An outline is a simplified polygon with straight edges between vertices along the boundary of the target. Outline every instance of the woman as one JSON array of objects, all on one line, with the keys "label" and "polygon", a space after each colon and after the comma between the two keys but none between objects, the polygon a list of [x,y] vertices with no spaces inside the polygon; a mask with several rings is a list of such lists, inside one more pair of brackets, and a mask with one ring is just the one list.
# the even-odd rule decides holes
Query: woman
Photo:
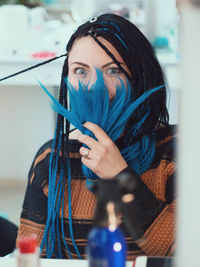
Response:
[{"label": "woman", "polygon": [[[67,48],[67,55],[63,68],[60,91],[59,104],[53,99],[58,115],[55,137],[40,148],[31,166],[18,234],[18,239],[33,233],[37,233],[38,243],[42,249],[42,256],[46,257],[69,258],[84,258],[88,233],[93,225],[93,215],[96,204],[96,198],[90,190],[91,183],[95,183],[96,179],[108,179],[126,175],[135,181],[134,200],[128,204],[124,217],[124,222],[130,213],[133,219],[132,223],[128,218],[128,230],[121,224],[125,232],[128,246],[127,259],[130,260],[139,255],[172,255],[174,251],[175,214],[174,174],[176,167],[174,157],[174,128],[168,124],[168,114],[166,106],[166,88],[161,68],[154,54],[152,47],[144,36],[132,23],[121,17],[110,14],[105,14],[91,20],[78,28],[69,41]],[[82,133],[75,131],[69,136],[69,123],[64,117],[70,118],[64,109],[68,109],[67,96],[67,89],[71,92],[70,99],[75,110],[83,112],[87,103],[79,101],[80,92],[84,92],[91,101],[91,93],[96,92],[97,82],[100,79],[107,91],[108,104],[105,112],[112,108],[111,116],[118,108],[117,103],[122,106],[120,116],[110,128],[116,128],[115,135],[111,134],[113,129],[108,130],[100,124],[89,121],[80,126]],[[103,94],[95,96],[97,108],[93,112],[98,115],[102,108],[97,99],[107,98],[104,90]],[[117,88],[123,86],[130,98],[127,103],[125,99]],[[118,126],[118,122],[123,120],[128,109],[132,111],[123,125]],[[81,103],[81,107],[77,109],[77,103]]]}]

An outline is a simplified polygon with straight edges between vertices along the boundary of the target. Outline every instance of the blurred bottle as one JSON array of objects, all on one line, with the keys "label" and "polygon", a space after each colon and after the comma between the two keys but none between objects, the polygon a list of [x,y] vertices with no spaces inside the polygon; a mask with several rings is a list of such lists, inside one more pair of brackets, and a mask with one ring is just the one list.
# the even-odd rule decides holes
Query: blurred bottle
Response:
[{"label": "blurred bottle", "polygon": [[33,235],[32,236],[20,239],[18,242],[17,257],[17,267],[39,267],[39,261],[40,249],[37,245],[36,237],[37,236]]},{"label": "blurred bottle", "polygon": [[[103,215],[102,212],[103,210],[103,214],[105,210],[103,206],[99,205],[97,210],[96,219],[96,227],[92,229],[88,236],[88,245],[87,249],[89,264],[90,267],[125,267],[126,257],[126,245],[124,236],[118,226],[120,220],[116,212],[114,202],[109,201],[106,205],[107,216]],[[101,202],[101,200],[100,203],[105,204]]]}]

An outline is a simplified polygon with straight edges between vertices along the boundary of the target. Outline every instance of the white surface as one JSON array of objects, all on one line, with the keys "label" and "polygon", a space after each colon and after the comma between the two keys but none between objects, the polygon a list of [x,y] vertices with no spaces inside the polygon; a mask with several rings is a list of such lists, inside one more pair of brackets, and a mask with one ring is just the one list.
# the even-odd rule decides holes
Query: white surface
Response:
[{"label": "white surface", "polygon": [[95,0],[73,0],[72,3],[71,7],[72,15],[73,19],[80,24],[85,22],[94,16],[95,12]]},{"label": "white surface", "polygon": [[[47,141],[53,137],[55,128],[55,115],[50,106],[50,100],[44,92],[34,77],[35,76],[51,93],[57,97],[55,88],[53,89],[49,87],[54,87],[60,84],[62,68],[64,58],[60,59],[32,70],[32,71],[24,73],[10,79],[0,82],[0,123],[1,127],[0,136],[0,179],[15,179],[26,180],[34,157],[39,148]],[[36,64],[45,60],[38,60],[14,57],[12,58],[6,58],[0,57],[0,78]]]},{"label": "white surface", "polygon": [[[7,179],[5,180],[14,179],[27,180],[28,172],[31,166],[34,157],[38,149],[48,140],[53,137],[55,125],[55,116],[50,106],[50,100],[40,87],[40,86],[31,86],[27,87],[23,86],[14,87],[1,85],[0,88],[0,162],[0,179]],[[51,88],[47,88],[53,93],[54,92]],[[31,79],[35,79],[31,77]]]},{"label": "white surface", "polygon": [[178,267],[199,267],[200,265],[199,249],[200,233],[200,229],[199,225],[200,219],[200,175],[199,171],[200,159],[200,90],[199,82],[200,74],[200,37],[199,33],[200,25],[200,8],[195,8],[189,5],[189,1],[180,1],[180,5],[183,5],[182,14],[181,13],[182,23],[181,27],[182,31],[181,39],[182,49],[182,57],[183,61],[182,68],[182,85],[183,89],[181,93],[180,108],[180,126],[179,130],[180,134],[179,147],[179,167],[178,188],[179,202],[178,231]]},{"label": "white surface", "polygon": [[175,30],[177,15],[175,5],[176,7],[176,0],[160,1],[162,0],[147,0],[146,3],[146,24],[145,26],[146,30],[146,34],[150,41],[153,41],[155,37],[160,36],[164,36],[168,38],[169,38],[170,29],[174,29]]},{"label": "white surface", "polygon": [[140,256],[136,258],[135,265],[134,267],[146,267],[147,261],[147,256]]},{"label": "white surface", "polygon": [[[28,17],[28,8],[23,5],[4,5],[0,6],[0,38],[1,40],[0,45],[0,49],[1,53],[6,53],[10,52],[10,53],[14,50],[22,50],[26,52],[28,48],[28,44],[27,40],[31,39],[30,38],[30,33]],[[13,34],[8,34],[8,33],[12,33]]]},{"label": "white surface", "polygon": [[[29,71],[16,76],[1,82],[0,83],[0,87],[1,85],[8,86],[6,85],[21,86],[38,86],[37,82],[32,75],[32,74],[46,86],[57,86],[60,84],[62,69],[63,64],[65,57],[58,59],[49,63],[36,68]],[[17,57],[13,56],[14,57],[5,57],[1,56],[0,59],[0,78],[2,78],[9,75],[30,67],[39,63],[46,61],[48,59],[37,59]]]},{"label": "white surface", "polygon": [[[40,262],[40,267],[88,267],[88,261],[86,260],[64,260],[46,259],[41,259]],[[0,267],[17,267],[17,263],[16,259],[12,258],[0,258]],[[132,267],[133,263],[131,262],[127,262],[126,267]]]}]

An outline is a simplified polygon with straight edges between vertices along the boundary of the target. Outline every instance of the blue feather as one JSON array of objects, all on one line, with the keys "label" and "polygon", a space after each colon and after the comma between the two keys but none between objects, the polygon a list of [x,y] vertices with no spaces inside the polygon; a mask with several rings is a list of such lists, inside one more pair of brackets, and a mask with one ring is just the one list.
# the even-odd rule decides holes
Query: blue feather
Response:
[{"label": "blue feather", "polygon": [[[150,96],[155,92],[161,89],[164,85],[148,90],[134,102],[131,98],[131,87],[127,80],[126,85],[119,78],[119,84],[116,88],[116,95],[112,101],[109,101],[109,93],[104,81],[103,74],[97,68],[97,81],[91,86],[90,81],[86,84],[80,81],[78,89],[75,89],[66,78],[70,101],[70,110],[68,110],[61,105],[39,81],[40,86],[50,98],[52,102],[52,109],[64,117],[72,124],[83,133],[95,138],[94,134],[84,127],[83,123],[87,121],[95,123],[101,127],[110,137],[115,142],[121,135],[130,117],[141,104]],[[64,205],[65,181],[63,174],[63,166],[62,164],[58,179],[58,169],[59,153],[61,146],[61,142],[62,130],[60,130],[57,151],[53,159],[56,133],[54,138],[50,160],[49,171],[48,211],[47,218],[41,249],[46,246],[47,257],[52,257],[53,254],[62,259],[60,234],[62,237],[63,243],[71,259],[72,256],[65,240],[64,231],[64,223],[63,219]],[[154,157],[156,145],[154,131],[151,136],[144,136],[139,140],[133,144],[131,140],[127,140],[128,137],[124,137],[127,145],[120,152],[130,166],[139,174],[144,173],[150,165]],[[75,242],[73,232],[71,201],[71,174],[69,156],[67,163],[68,171],[68,199],[69,221],[69,227],[71,239],[75,250],[80,259],[81,257]],[[82,165],[83,172],[87,178],[86,183],[87,188],[90,190],[92,184],[98,179],[97,175],[84,165]],[[131,131],[132,137],[134,137],[150,115],[150,106],[146,112],[136,124],[131,127]],[[59,226],[59,214],[61,208],[61,226]],[[140,110],[144,111],[143,106]]]},{"label": "blue feather", "polygon": [[[164,87],[163,85],[145,91],[137,100],[133,101],[131,98],[131,87],[128,81],[124,84],[120,78],[117,88],[116,86],[116,94],[113,100],[109,102],[109,94],[108,89],[104,81],[103,75],[100,70],[96,69],[97,79],[95,83],[90,86],[90,82],[86,83],[80,81],[77,89],[74,88],[66,78],[67,86],[69,90],[70,106],[70,110],[65,109],[47,90],[40,82],[40,84],[43,89],[50,97],[53,103],[52,107],[55,111],[63,116],[72,124],[83,133],[95,138],[93,134],[82,125],[87,121],[92,122],[100,126],[114,142],[120,137],[123,132],[128,120],[137,108],[154,93]],[[131,165],[137,173],[143,173],[147,167],[148,168],[153,159],[155,149],[152,147],[155,146],[155,142],[145,135],[139,143],[131,144],[122,150],[121,152],[126,161]],[[136,135],[136,134],[150,113],[150,108],[137,124],[132,127],[132,136]],[[88,179],[88,183],[95,181],[97,178],[96,174],[83,165],[83,171]]]}]

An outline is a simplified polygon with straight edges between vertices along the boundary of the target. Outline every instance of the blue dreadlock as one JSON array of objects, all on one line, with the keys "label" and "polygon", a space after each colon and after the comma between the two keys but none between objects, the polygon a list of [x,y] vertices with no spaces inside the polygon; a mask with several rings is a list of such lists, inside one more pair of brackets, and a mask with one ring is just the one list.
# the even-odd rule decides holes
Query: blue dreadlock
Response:
[{"label": "blue dreadlock", "polygon": [[[68,120],[72,124],[83,133],[95,138],[95,136],[90,131],[83,127],[84,122],[89,121],[99,125],[108,135],[114,142],[120,137],[123,132],[127,122],[137,108],[151,96],[155,92],[161,89],[164,85],[148,90],[135,101],[131,100],[131,89],[128,81],[128,90],[120,79],[120,85],[116,87],[116,97],[109,103],[109,98],[108,89],[104,83],[103,74],[97,69],[97,81],[88,90],[88,86],[81,82],[79,82],[79,89],[74,89],[72,85],[66,80],[69,86],[69,91],[71,107],[71,112],[62,106],[48,91],[42,84],[40,84],[44,90],[50,97],[53,103],[52,108]],[[127,162],[129,166],[133,168],[137,174],[141,174],[145,172],[152,162],[155,152],[155,137],[153,131],[151,136],[144,136],[138,141],[123,148],[121,153]],[[86,185],[89,190],[92,184],[99,178],[94,173],[83,164],[83,171],[87,179]],[[140,120],[137,124],[132,127],[132,135],[135,136],[143,124],[150,113],[150,107],[145,115]]]},{"label": "blue dreadlock", "polygon": [[[123,18],[115,15],[107,14],[101,16],[93,23],[88,22],[80,26],[72,36],[67,46],[67,51],[70,52],[76,39],[89,35],[111,58],[128,80],[128,90],[125,90],[123,83],[117,88],[115,99],[109,104],[109,97],[100,73],[97,74],[98,78],[96,83],[89,91],[86,86],[80,83],[78,92],[74,89],[66,79],[68,72],[68,63],[64,64],[65,69],[62,74],[61,89],[63,93],[61,98],[58,103],[49,92],[43,87],[46,92],[51,98],[53,102],[53,107],[64,123],[64,116],[69,122],[65,121],[68,128],[70,122],[83,133],[87,134],[95,138],[92,133],[82,126],[86,120],[96,123],[110,136],[114,142],[124,132],[122,155],[130,166],[140,175],[151,165],[155,152],[155,126],[161,124],[165,125],[168,121],[168,113],[166,107],[166,92],[165,83],[162,75],[162,71],[155,57],[151,46],[139,30],[132,24]],[[57,122],[58,128],[55,136],[56,142],[52,149],[53,159],[53,163],[51,163],[49,181],[53,173],[57,167],[56,162],[60,158],[55,156],[56,152],[67,153],[61,157],[67,157],[67,164],[61,161],[60,169],[64,168],[64,178],[61,170],[57,179],[57,186],[61,186],[57,190],[54,188],[48,197],[54,201],[49,200],[48,217],[43,241],[46,245],[46,249],[50,258],[54,254],[62,257],[60,241],[60,236],[62,236],[62,240],[70,258],[72,257],[65,240],[63,219],[65,183],[61,185],[58,181],[68,179],[67,189],[68,193],[68,203],[70,236],[76,252],[80,259],[80,254],[75,243],[72,225],[71,194],[71,181],[70,160],[67,147],[63,149],[59,150],[59,136],[64,134],[64,129],[62,124]],[[111,43],[118,51],[124,60],[130,71],[131,77],[108,49],[103,44],[99,39],[99,35]],[[94,173],[83,165],[83,172],[87,178],[86,185],[89,188],[98,178]],[[67,94],[67,90],[69,91],[71,106],[71,113],[66,106]],[[61,231],[58,226],[58,211],[61,200]],[[61,141],[62,144],[68,144],[68,136],[65,140]],[[57,239],[56,241],[55,231],[50,229],[56,228]],[[53,206],[55,198],[57,207]],[[80,113],[80,103],[83,108]],[[65,132],[67,135],[69,131],[67,128]],[[55,186],[55,182],[50,184],[51,186]],[[92,112],[98,108],[98,112]],[[58,194],[61,189],[62,193]],[[55,209],[52,213],[51,209]]]},{"label": "blue dreadlock", "polygon": [[122,32],[120,30],[118,26],[119,25],[117,25],[113,22],[103,21],[101,22],[103,26],[105,24],[106,26],[110,25],[109,26],[113,26],[113,28],[111,27],[111,29],[107,27],[103,27],[100,29],[98,30],[104,30],[114,34],[119,40],[126,49],[128,52],[128,48],[125,42],[122,38],[124,38],[124,36]]},{"label": "blue dreadlock", "polygon": [[[64,86],[69,89],[71,105],[71,112],[70,112],[55,100],[43,86],[43,88],[50,96],[54,104],[54,110],[64,117],[83,133],[87,134],[94,137],[92,133],[85,129],[82,124],[87,120],[96,123],[105,130],[114,142],[124,130],[124,144],[126,144],[121,152],[128,164],[139,174],[143,173],[151,164],[155,153],[155,141],[154,126],[151,127],[151,131],[145,134],[144,125],[147,125],[153,108],[146,100],[150,99],[150,95],[157,92],[165,86],[158,82],[162,86],[147,87],[150,85],[146,83],[146,75],[143,77],[146,90],[139,95],[139,89],[135,90],[133,95],[133,81],[129,74],[124,69],[109,50],[99,41],[98,36],[102,36],[113,44],[122,55],[127,55],[123,58],[131,70],[130,61],[131,55],[136,55],[135,51],[131,51],[132,47],[128,47],[126,39],[120,30],[116,23],[105,23],[104,18],[102,23],[97,22],[96,27],[87,23],[77,30],[68,43],[67,50],[70,51],[74,41],[81,36],[81,32],[86,35],[90,35],[105,51],[117,65],[122,73],[128,78],[128,91],[121,82],[121,88],[117,88],[115,98],[109,105],[109,100],[108,93],[106,89],[101,74],[97,73],[98,80],[89,91],[83,84],[79,83],[79,89],[77,92],[66,80]],[[67,163],[68,169],[68,204],[70,235],[77,255],[81,258],[74,240],[72,225],[71,197],[70,184],[71,179],[70,164],[69,156]],[[87,178],[86,183],[87,189],[99,178],[89,169],[83,164],[83,172]],[[125,129],[127,122],[132,119],[131,128]],[[80,107],[80,103],[87,103],[81,111],[76,107]],[[140,142],[132,142],[135,136]],[[65,240],[64,243],[70,257],[72,257],[67,248]],[[53,237],[53,243],[60,242]],[[66,239],[62,230],[62,240]],[[96,113],[97,108],[105,112],[100,112]],[[63,219],[61,216],[61,224],[63,230]],[[142,138],[137,138],[140,133]],[[154,88],[148,91],[147,88]],[[133,77],[137,77],[136,72]],[[135,94],[135,99],[131,98]],[[49,251],[49,246],[45,248]],[[141,103],[147,103],[142,106]],[[47,223],[46,229],[49,227]],[[54,228],[54,225],[49,226]],[[107,25],[108,30],[105,29]],[[112,38],[115,38],[116,42]]]},{"label": "blue dreadlock", "polygon": [[[62,129],[60,129],[59,133],[58,152],[54,161],[53,160],[56,138],[56,134],[55,134],[53,142],[51,155],[50,159],[49,170],[49,176],[48,199],[48,209],[47,220],[44,233],[43,238],[41,245],[41,251],[45,245],[47,258],[51,258],[54,254],[58,258],[62,258],[62,253],[60,236],[62,236],[62,240],[70,258],[72,259],[72,256],[65,240],[64,231],[64,223],[63,219],[64,207],[64,195],[66,186],[64,176],[64,166],[61,162],[58,172],[59,158],[59,153],[61,146]],[[68,199],[69,221],[69,228],[72,242],[79,258],[81,258],[80,254],[77,247],[75,243],[72,226],[72,220],[71,197],[71,170],[70,165],[69,154],[67,154],[68,180]],[[61,231],[60,233],[59,218],[59,214],[61,208]],[[57,133],[57,127],[56,130]]]}]

